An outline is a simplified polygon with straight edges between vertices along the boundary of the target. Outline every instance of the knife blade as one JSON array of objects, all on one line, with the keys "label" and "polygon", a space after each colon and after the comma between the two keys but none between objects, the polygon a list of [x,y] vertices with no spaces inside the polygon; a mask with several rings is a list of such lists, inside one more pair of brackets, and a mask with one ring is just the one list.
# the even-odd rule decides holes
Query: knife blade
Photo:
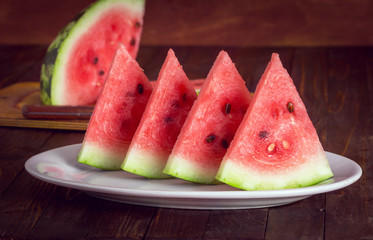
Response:
[{"label": "knife blade", "polygon": [[22,113],[25,118],[30,119],[39,119],[60,120],[89,120],[91,115],[93,111],[94,106],[61,106],[39,105],[24,105],[22,108]]}]

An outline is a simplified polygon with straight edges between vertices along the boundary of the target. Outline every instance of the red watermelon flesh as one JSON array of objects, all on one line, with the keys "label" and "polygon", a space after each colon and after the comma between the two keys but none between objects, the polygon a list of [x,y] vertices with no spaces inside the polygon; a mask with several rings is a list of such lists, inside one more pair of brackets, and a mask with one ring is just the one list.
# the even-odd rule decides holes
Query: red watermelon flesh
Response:
[{"label": "red watermelon flesh", "polygon": [[187,116],[197,96],[196,92],[191,82],[186,75],[176,57],[174,51],[170,49],[160,72],[155,86],[144,113],[141,121],[133,138],[127,154],[121,169],[150,178],[166,178],[170,177],[162,172],[176,140]]},{"label": "red watermelon flesh", "polygon": [[101,91],[118,44],[121,43],[126,46],[127,50],[133,58],[136,58],[139,47],[140,39],[142,31],[144,10],[144,0],[131,1],[127,0],[115,0],[105,1],[101,0],[96,2],[79,15],[76,19],[68,24],[60,33],[49,48],[43,64],[41,77],[42,97],[43,104],[62,105],[94,105]]},{"label": "red watermelon flesh", "polygon": [[260,80],[249,108],[224,158],[216,178],[220,181],[245,190],[262,190],[292,188],[308,186],[322,181],[333,176],[316,131],[308,115],[304,104],[300,97],[292,80],[281,62],[278,54],[273,54],[270,62]]},{"label": "red watermelon flesh", "polygon": [[251,96],[243,80],[228,55],[225,51],[221,51],[218,56],[206,79],[201,91],[188,116],[165,167],[164,173],[193,182],[206,183],[216,183],[215,176],[221,161],[250,103]]},{"label": "red watermelon flesh", "polygon": [[66,94],[67,104],[72,105],[80,104],[81,105],[94,104],[101,90],[117,47],[118,42],[126,43],[127,50],[133,58],[136,58],[139,46],[138,42],[140,37],[141,31],[140,27],[142,23],[134,15],[129,22],[127,19],[130,13],[127,9],[112,9],[101,16],[97,21],[94,28],[92,28],[80,38],[72,50],[75,54],[71,54],[65,69],[69,69],[66,73],[66,86],[69,90]]},{"label": "red watermelon flesh", "polygon": [[102,92],[95,107],[86,132],[81,150],[78,157],[78,161],[92,166],[104,169],[115,170],[119,170],[136,129],[140,121],[145,108],[152,91],[152,86],[136,61],[130,55],[124,46],[120,44],[112,63],[111,68]]}]

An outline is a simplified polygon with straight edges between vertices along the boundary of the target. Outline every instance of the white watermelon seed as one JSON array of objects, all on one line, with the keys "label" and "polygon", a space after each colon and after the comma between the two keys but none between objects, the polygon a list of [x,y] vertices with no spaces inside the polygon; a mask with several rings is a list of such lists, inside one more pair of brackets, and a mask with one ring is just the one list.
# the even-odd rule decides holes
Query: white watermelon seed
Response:
[{"label": "white watermelon seed", "polygon": [[267,148],[268,151],[271,152],[275,149],[275,143],[271,143]]},{"label": "white watermelon seed", "polygon": [[287,149],[288,149],[289,145],[289,143],[285,140],[283,140],[282,143],[284,148]]}]

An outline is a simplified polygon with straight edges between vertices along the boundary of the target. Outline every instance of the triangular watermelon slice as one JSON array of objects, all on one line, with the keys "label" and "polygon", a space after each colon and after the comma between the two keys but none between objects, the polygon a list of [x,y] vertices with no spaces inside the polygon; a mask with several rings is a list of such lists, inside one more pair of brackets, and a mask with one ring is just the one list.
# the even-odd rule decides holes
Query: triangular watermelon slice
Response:
[{"label": "triangular watermelon slice", "polygon": [[216,182],[215,177],[222,159],[250,103],[251,96],[235,66],[228,55],[225,51],[221,51],[218,56],[203,85],[201,91],[188,116],[165,167],[164,173],[183,179],[194,182],[211,184]]},{"label": "triangular watermelon slice", "polygon": [[124,45],[120,44],[117,50],[101,94],[94,109],[86,132],[81,150],[78,157],[78,161],[99,168],[113,170],[119,170],[140,120],[152,91],[152,87],[148,79],[138,64],[131,56],[126,49]]},{"label": "triangular watermelon slice", "polygon": [[304,104],[300,97],[292,80],[281,62],[278,54],[273,54],[270,62],[260,80],[254,95],[253,100],[224,158],[216,178],[220,181],[241,189],[250,190],[260,190],[281,189],[303,187],[315,184],[333,176],[332,172],[316,131],[308,115]]},{"label": "triangular watermelon slice", "polygon": [[162,173],[173,147],[188,114],[197,96],[196,92],[191,82],[186,75],[176,57],[174,51],[170,49],[160,72],[155,86],[144,113],[141,121],[133,138],[124,162],[121,169],[150,178],[169,178],[170,176]]}]

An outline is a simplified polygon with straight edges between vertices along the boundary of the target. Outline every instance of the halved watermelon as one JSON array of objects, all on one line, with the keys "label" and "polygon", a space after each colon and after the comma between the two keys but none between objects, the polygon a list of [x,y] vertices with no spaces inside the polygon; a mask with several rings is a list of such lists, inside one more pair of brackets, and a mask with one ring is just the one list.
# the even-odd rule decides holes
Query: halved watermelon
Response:
[{"label": "halved watermelon", "polygon": [[99,168],[113,170],[119,170],[136,129],[140,121],[145,108],[152,91],[152,87],[149,81],[138,64],[131,56],[126,49],[124,45],[120,44],[114,58],[106,81],[102,92],[94,108],[83,142],[82,148],[78,156],[78,161]]},{"label": "halved watermelon", "polygon": [[205,183],[209,184],[215,182],[215,176],[224,155],[250,103],[251,96],[242,78],[228,55],[225,51],[221,51],[218,56],[203,85],[201,91],[188,116],[165,167],[164,173],[193,182]]},{"label": "halved watermelon", "polygon": [[140,123],[133,138],[127,154],[122,166],[123,170],[150,178],[167,178],[171,176],[162,173],[173,147],[188,114],[197,96],[196,92],[191,82],[186,75],[176,57],[174,51],[170,49],[160,72],[155,86]]},{"label": "halved watermelon", "polygon": [[80,14],[62,30],[48,48],[41,70],[41,99],[43,104],[54,105],[91,105],[95,103],[101,91],[112,60],[119,42],[125,45],[131,56],[135,58],[138,51],[143,22],[145,0],[100,0],[91,5]]},{"label": "halved watermelon", "polygon": [[223,160],[216,178],[220,181],[241,189],[250,190],[261,190],[295,188],[307,186],[315,184],[333,176],[317,133],[308,115],[305,107],[288,73],[283,67],[278,54],[273,54],[271,59],[257,87],[251,104]]}]

